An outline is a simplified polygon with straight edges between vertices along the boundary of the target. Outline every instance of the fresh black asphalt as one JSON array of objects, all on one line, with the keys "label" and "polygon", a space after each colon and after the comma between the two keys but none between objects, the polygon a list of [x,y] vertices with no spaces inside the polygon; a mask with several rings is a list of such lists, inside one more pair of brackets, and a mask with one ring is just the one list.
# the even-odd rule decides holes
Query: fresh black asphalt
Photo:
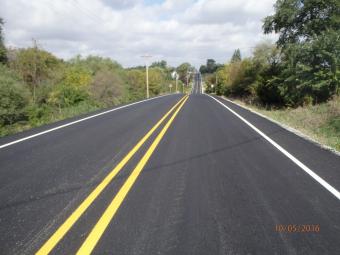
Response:
[{"label": "fresh black asphalt", "polygon": [[[209,97],[200,93],[200,88],[195,88],[188,100],[172,124],[94,250],[93,254],[306,254],[340,254],[340,201],[336,198],[279,151],[233,114]],[[139,140],[183,95],[178,94],[158,98],[109,113],[0,149],[0,254],[34,254],[89,193]],[[340,191],[340,157],[302,138],[255,114],[222,99],[217,98],[245,118],[323,178],[336,189]],[[150,139],[105,190],[50,254],[74,254],[124,182],[155,136]],[[276,232],[276,224],[289,225],[311,224],[320,226],[320,232],[296,233]],[[37,131],[33,131],[0,139],[0,145]],[[44,130],[60,123],[38,129]]]}]

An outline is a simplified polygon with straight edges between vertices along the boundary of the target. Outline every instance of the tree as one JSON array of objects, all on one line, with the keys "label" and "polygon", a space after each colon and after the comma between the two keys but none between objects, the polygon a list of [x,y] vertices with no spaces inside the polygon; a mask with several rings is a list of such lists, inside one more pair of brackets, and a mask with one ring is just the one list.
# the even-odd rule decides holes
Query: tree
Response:
[{"label": "tree", "polygon": [[340,2],[337,0],[278,0],[274,6],[275,10],[274,14],[265,18],[263,28],[265,33],[267,34],[272,32],[279,33],[279,39],[277,43],[280,46],[286,46],[291,43],[299,43],[307,41],[314,40],[315,35],[320,35],[323,31],[334,30],[339,30],[339,24]]},{"label": "tree", "polygon": [[185,85],[187,81],[188,72],[194,72],[194,67],[190,65],[192,64],[187,63],[183,63],[177,67],[176,70],[179,75],[179,78]]},{"label": "tree", "polygon": [[241,60],[241,54],[240,49],[236,49],[233,54],[230,62],[233,63],[242,61]]},{"label": "tree", "polygon": [[105,107],[114,105],[118,104],[123,101],[124,91],[124,80],[118,72],[103,69],[98,71],[97,71],[95,75],[93,76],[92,81],[90,85],[90,93],[93,99],[98,102]]},{"label": "tree", "polygon": [[164,90],[165,85],[166,86],[165,82],[166,80],[165,78],[166,76],[164,72],[161,68],[150,68],[149,71],[149,86],[150,94],[153,95],[157,95]]},{"label": "tree", "polygon": [[40,50],[35,43],[34,47],[23,49],[15,50],[13,58],[10,60],[9,64],[11,68],[17,71],[28,85],[32,93],[33,97],[33,102],[36,103],[36,91],[42,83],[53,76],[61,62],[61,61],[54,56],[50,53],[41,49]]},{"label": "tree", "polygon": [[215,73],[215,80],[214,82],[216,87],[215,90],[217,95],[221,95],[225,94],[225,90],[226,90],[225,84],[227,84],[227,74],[224,69],[225,68],[219,68]]},{"label": "tree", "polygon": [[105,58],[97,56],[93,56],[91,55],[85,58],[83,58],[79,55],[67,61],[71,64],[82,67],[84,69],[86,69],[94,75],[99,71],[106,70],[114,71],[118,70],[122,70],[122,66],[117,62],[112,60],[109,58]]},{"label": "tree", "polygon": [[332,96],[338,90],[340,77],[339,69],[340,47],[339,27],[340,23],[340,2],[336,0],[278,0],[275,6],[275,11],[274,15],[268,16],[265,20],[263,28],[265,33],[275,32],[280,34],[276,45],[282,48],[283,53],[282,62],[282,72],[273,80],[277,81],[276,85],[280,87],[280,90],[286,104],[294,106],[304,104],[306,101],[316,103],[323,102]]},{"label": "tree", "polygon": [[73,106],[78,104],[88,99],[89,99],[89,86],[91,82],[91,74],[85,69],[78,66],[72,66],[67,69],[63,79],[59,84],[55,86],[53,90],[49,96],[48,103],[59,107],[59,111],[61,111],[61,108]]},{"label": "tree", "polygon": [[202,74],[212,73],[216,72],[217,69],[223,66],[224,65],[219,64],[218,65],[214,59],[207,59],[206,65],[201,65],[200,69],[199,69]]},{"label": "tree", "polygon": [[131,69],[127,71],[126,77],[128,89],[129,100],[139,100],[145,98],[146,94],[146,90],[145,79],[146,79],[144,70],[136,69]]},{"label": "tree", "polygon": [[4,22],[3,21],[1,17],[0,20],[0,63],[4,63],[3,64],[7,62],[6,49],[4,45],[3,27]]},{"label": "tree", "polygon": [[203,74],[207,73],[207,70],[206,65],[201,65],[199,69],[199,71],[202,75]]},{"label": "tree", "polygon": [[208,73],[212,73],[216,71],[217,67],[216,65],[216,61],[213,59],[207,59],[206,69]]},{"label": "tree", "polygon": [[265,41],[256,45],[253,52],[253,59],[256,64],[261,66],[262,67],[268,65],[278,66],[281,62],[282,55],[281,53],[281,49],[271,43],[267,41]]},{"label": "tree", "polygon": [[150,66],[150,68],[158,67],[163,69],[167,69],[167,62],[164,60],[162,60],[158,62],[153,62]]},{"label": "tree", "polygon": [[273,105],[282,106],[283,102],[283,98],[281,94],[279,80],[277,77],[281,73],[282,69],[282,64],[281,66],[282,58],[281,49],[277,47],[269,42],[263,42],[256,45],[254,50],[253,55],[254,68],[256,68],[258,73],[256,81],[256,86],[254,86],[255,91],[258,101],[264,105]]}]

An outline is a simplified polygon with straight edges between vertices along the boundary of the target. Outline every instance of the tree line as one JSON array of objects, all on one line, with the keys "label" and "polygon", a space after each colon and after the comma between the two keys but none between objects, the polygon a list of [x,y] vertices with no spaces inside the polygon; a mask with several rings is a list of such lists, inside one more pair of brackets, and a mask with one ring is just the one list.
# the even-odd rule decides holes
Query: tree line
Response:
[{"label": "tree line", "polygon": [[[34,42],[32,46],[27,48],[6,48],[4,44],[3,31],[3,20],[0,18],[0,136],[4,135],[76,115],[133,101],[144,99],[146,95],[146,78],[145,65],[131,68],[124,68],[117,62],[108,58],[93,56],[82,57],[76,56],[66,61],[39,47],[38,43]],[[170,83],[174,83],[170,74],[176,69],[180,76],[179,87],[180,91],[186,80],[186,73],[194,68],[189,64],[184,63],[177,67],[168,66],[166,61],[152,63],[149,69],[149,84],[150,96],[155,96],[164,93],[168,93]]]},{"label": "tree line", "polygon": [[306,104],[318,104],[326,101],[339,92],[340,68],[340,1],[336,0],[278,0],[275,5],[275,13],[265,18],[263,28],[265,35],[274,32],[279,34],[278,41],[274,44],[265,41],[255,46],[253,51],[252,56],[242,59],[240,49],[236,50],[228,63],[224,65],[218,65],[212,60],[208,60],[206,65],[200,68],[201,72],[206,74],[207,92],[214,92],[220,95],[245,98],[254,103],[258,103],[266,106],[287,107],[295,107]]}]

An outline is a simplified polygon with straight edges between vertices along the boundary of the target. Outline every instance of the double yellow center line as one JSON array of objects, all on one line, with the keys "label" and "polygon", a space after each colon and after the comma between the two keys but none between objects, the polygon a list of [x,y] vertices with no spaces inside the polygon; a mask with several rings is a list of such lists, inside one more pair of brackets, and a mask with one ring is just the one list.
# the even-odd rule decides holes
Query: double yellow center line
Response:
[{"label": "double yellow center line", "polygon": [[77,208],[36,253],[36,255],[42,255],[49,254],[52,250],[88,208],[126,164],[165,120],[176,108],[174,113],[157,136],[128,178],[111,202],[78,251],[77,254],[82,255],[90,254],[94,248],[107,227],[117,211],[126,196],[151,156],[168,129],[180,110],[188,99],[188,96],[185,96],[174,105],[148,132],[128,153],[117,165]]}]

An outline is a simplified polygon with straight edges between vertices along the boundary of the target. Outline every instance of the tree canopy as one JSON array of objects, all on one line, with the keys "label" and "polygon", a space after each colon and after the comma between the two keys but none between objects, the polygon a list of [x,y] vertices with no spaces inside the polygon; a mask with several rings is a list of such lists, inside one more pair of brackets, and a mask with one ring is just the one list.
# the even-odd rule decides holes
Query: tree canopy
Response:
[{"label": "tree canopy", "polygon": [[340,10],[340,2],[337,0],[277,0],[274,7],[276,12],[272,15],[265,18],[263,29],[266,34],[274,32],[279,34],[278,46],[286,46],[290,43],[299,43],[307,41],[315,40],[316,37],[326,31],[333,30],[339,30],[340,22],[339,16]]},{"label": "tree canopy", "polygon": [[215,72],[218,68],[222,66],[221,64],[217,64],[215,60],[213,59],[207,59],[206,65],[201,65],[200,70],[199,68],[200,73],[205,74],[210,74]]},{"label": "tree canopy", "polygon": [[340,77],[339,64],[340,66],[340,38],[339,34],[340,20],[340,2],[337,0],[278,0],[275,5],[275,13],[265,19],[263,27],[265,33],[275,32],[279,34],[277,45],[282,48],[282,66],[283,70],[273,82],[279,87],[283,96],[285,102],[290,105],[295,105],[303,103],[307,100],[311,100],[315,103],[324,101],[331,97],[338,90]]},{"label": "tree canopy", "polygon": [[231,60],[232,63],[238,62],[242,60],[241,58],[241,54],[240,49],[236,49],[233,54]]},{"label": "tree canopy", "polygon": [[6,63],[7,59],[6,53],[6,49],[4,45],[3,27],[4,22],[3,21],[1,17],[0,20],[0,63]]}]

